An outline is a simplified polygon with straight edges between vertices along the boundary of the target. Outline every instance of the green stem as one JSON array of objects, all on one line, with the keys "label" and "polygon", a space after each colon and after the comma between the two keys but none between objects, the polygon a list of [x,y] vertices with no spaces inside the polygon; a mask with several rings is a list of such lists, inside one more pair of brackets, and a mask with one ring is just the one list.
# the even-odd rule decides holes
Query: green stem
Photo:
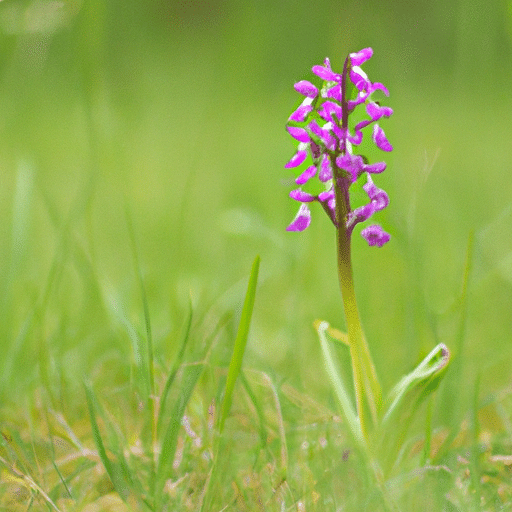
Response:
[{"label": "green stem", "polygon": [[[378,413],[381,403],[381,392],[376,373],[363,332],[358,311],[353,280],[353,275],[351,259],[351,228],[347,228],[346,222],[350,207],[349,191],[350,181],[343,171],[336,164],[335,154],[332,159],[335,181],[334,185],[336,205],[337,242],[338,262],[338,272],[347,326],[349,344],[351,356],[357,411],[362,433],[368,445],[369,443],[369,432],[377,425]],[[347,56],[344,65],[341,84],[342,110],[342,130],[348,134],[348,118],[349,114],[347,88],[347,81],[350,65],[350,56]],[[348,150],[346,141],[341,148],[341,154],[345,154]]]},{"label": "green stem", "polygon": [[346,227],[345,220],[349,209],[348,202],[348,191],[343,186],[344,180],[340,176],[336,187],[337,221],[338,226],[337,233],[338,273],[346,320],[352,364],[357,410],[363,436],[368,444],[370,431],[377,423],[378,413],[381,402],[381,394],[380,387],[375,370],[363,332],[358,311],[353,280],[353,275],[351,259],[351,233]]}]

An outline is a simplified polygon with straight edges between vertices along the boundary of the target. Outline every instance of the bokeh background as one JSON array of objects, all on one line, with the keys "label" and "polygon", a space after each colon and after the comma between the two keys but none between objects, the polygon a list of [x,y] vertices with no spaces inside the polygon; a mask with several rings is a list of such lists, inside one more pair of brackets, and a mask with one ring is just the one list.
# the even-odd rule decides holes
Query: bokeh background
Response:
[{"label": "bokeh background", "polygon": [[[283,168],[295,149],[283,126],[298,100],[293,83],[311,76],[310,69],[328,56],[339,70],[347,53],[372,45],[375,55],[364,67],[371,80],[385,83],[392,95],[385,101],[396,113],[382,125],[395,150],[386,157],[388,169],[374,181],[390,195],[390,206],[376,218],[393,236],[383,249],[369,248],[357,232],[353,244],[356,285],[363,325],[386,389],[440,341],[446,342],[460,362],[455,368],[465,385],[444,393],[450,405],[471,391],[478,374],[483,395],[496,392],[510,385],[512,278],[512,5],[510,1],[460,0],[370,2],[321,0],[315,2],[214,0],[198,1],[3,0],[0,4],[0,200],[0,391],[5,400],[17,399],[45,378],[79,382],[112,353],[133,357],[127,335],[112,311],[120,311],[143,329],[144,319],[127,218],[131,219],[150,310],[156,350],[163,362],[172,356],[190,295],[197,311],[215,307],[238,314],[254,255],[261,254],[261,272],[246,365],[264,369],[312,394],[327,383],[312,322],[320,317],[343,329],[344,322],[336,274],[334,229],[319,207],[313,210],[312,226],[300,235],[284,232],[298,207],[288,196],[295,174]],[[460,302],[469,244],[473,248],[466,304]],[[381,160],[377,149],[367,157]],[[41,356],[49,365],[41,369]]]}]

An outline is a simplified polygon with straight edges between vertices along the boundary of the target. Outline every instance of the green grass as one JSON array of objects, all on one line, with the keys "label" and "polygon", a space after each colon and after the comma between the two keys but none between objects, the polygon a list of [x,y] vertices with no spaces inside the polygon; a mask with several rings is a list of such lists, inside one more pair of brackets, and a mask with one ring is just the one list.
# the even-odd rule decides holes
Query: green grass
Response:
[{"label": "green grass", "polygon": [[[157,2],[151,5],[87,1],[83,4],[0,1],[0,511],[257,510],[384,510],[382,495],[354,445],[329,378],[313,323],[319,317],[344,330],[336,272],[334,231],[319,209],[313,211],[312,226],[300,236],[283,231],[296,212],[287,196],[294,176],[283,168],[294,148],[283,127],[296,99],[291,85],[329,54],[334,65],[348,52],[370,45],[376,50],[367,72],[389,88],[394,113],[385,130],[395,148],[377,184],[388,192],[391,202],[379,219],[394,238],[381,250],[369,249],[356,232],[353,245],[356,293],[364,327],[385,395],[441,342],[449,347],[453,359],[439,388],[419,404],[402,440],[403,449],[386,477],[385,490],[401,510],[511,510],[512,395],[510,385],[512,274],[510,147],[510,15],[494,6],[481,25],[477,2],[467,2],[467,11],[448,12],[444,2],[434,2],[428,12],[398,5],[392,15],[378,3],[351,11],[349,27],[329,2],[320,2],[314,11],[284,2],[275,6],[211,1],[203,10],[193,3]],[[243,303],[255,254],[261,261],[250,325]],[[348,371],[343,345],[329,344],[333,366]]]}]

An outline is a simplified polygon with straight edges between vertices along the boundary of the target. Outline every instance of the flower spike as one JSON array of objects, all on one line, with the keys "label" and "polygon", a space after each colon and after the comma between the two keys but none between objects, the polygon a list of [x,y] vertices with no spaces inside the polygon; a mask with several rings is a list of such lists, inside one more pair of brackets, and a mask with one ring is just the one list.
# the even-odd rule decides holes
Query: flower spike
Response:
[{"label": "flower spike", "polygon": [[[372,82],[360,67],[373,56],[373,49],[369,47],[348,55],[341,74],[334,72],[327,57],[322,65],[313,66],[312,72],[324,82],[320,88],[305,79],[294,84],[295,90],[305,97],[300,106],[290,115],[286,131],[298,142],[298,149],[284,168],[299,168],[299,175],[295,181],[298,186],[309,185],[316,175],[325,190],[315,195],[301,189],[293,190],[289,196],[302,203],[298,213],[287,231],[302,231],[310,225],[311,213],[306,203],[319,202],[335,226],[340,230],[344,225],[349,235],[356,224],[368,220],[370,216],[386,207],[390,201],[387,194],[373,183],[371,175],[382,173],[386,168],[386,162],[369,163],[367,157],[353,152],[353,148],[361,144],[367,127],[372,125],[372,140],[379,149],[388,152],[393,149],[382,128],[376,123],[393,115],[393,109],[372,100],[372,94],[378,90],[389,96],[387,88],[379,82]],[[367,174],[367,181],[363,188],[371,199],[369,203],[354,209],[350,206],[349,187],[363,175]],[[370,245],[382,246],[391,237],[380,226],[374,225],[363,230],[362,235]],[[368,117],[349,127],[351,113],[360,105],[364,105]],[[344,205],[337,205],[335,201],[343,199]],[[349,98],[349,91],[355,91]]]}]

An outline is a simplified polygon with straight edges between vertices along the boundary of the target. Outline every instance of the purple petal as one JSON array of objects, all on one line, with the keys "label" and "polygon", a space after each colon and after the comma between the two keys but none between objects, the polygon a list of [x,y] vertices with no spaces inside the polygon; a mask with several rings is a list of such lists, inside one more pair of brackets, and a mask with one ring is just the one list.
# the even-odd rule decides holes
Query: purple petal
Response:
[{"label": "purple petal", "polygon": [[289,118],[289,121],[302,122],[304,122],[307,116],[312,110],[312,106],[309,104],[302,104],[293,112]]},{"label": "purple petal", "polygon": [[368,47],[363,49],[358,52],[350,54],[350,61],[353,67],[354,66],[359,66],[371,58],[373,54],[373,49],[370,47]]},{"label": "purple petal", "polygon": [[313,73],[324,80],[329,81],[337,81],[337,82],[341,81],[341,77],[330,69],[330,65],[329,67],[316,65],[312,69]]},{"label": "purple petal", "polygon": [[381,106],[374,102],[369,102],[366,106],[366,111],[373,121],[376,121],[382,117],[390,117],[394,111],[389,107]]},{"label": "purple petal", "polygon": [[334,102],[330,101],[325,101],[322,105],[318,111],[318,114],[326,121],[336,121],[332,119],[333,113],[336,117],[336,120],[339,121],[342,119],[342,110],[341,106]]},{"label": "purple petal", "polygon": [[357,146],[357,145],[361,144],[363,136],[363,135],[362,131],[359,130],[357,126],[356,125],[356,130],[354,135],[352,136],[349,134],[347,137],[347,138],[352,144]]},{"label": "purple petal", "polygon": [[295,218],[292,222],[286,229],[288,231],[292,231],[296,232],[305,230],[310,224],[311,220],[311,212],[306,204],[302,204]]},{"label": "purple petal", "polygon": [[374,204],[371,202],[367,204],[357,208],[350,212],[347,216],[346,227],[349,228],[353,228],[354,225],[358,223],[363,222],[370,218],[376,210]]},{"label": "purple petal", "polygon": [[341,95],[341,87],[339,84],[329,88],[326,92],[325,97],[333,99],[341,103],[342,100]]},{"label": "purple petal", "polygon": [[329,156],[325,154],[322,159],[321,166],[319,174],[319,180],[324,183],[332,179],[332,173],[331,164]]},{"label": "purple petal", "polygon": [[[333,151],[336,143],[334,137],[330,133],[328,129],[320,127],[315,119],[308,124],[308,126],[312,133],[318,137],[324,144],[329,150]],[[326,126],[330,125],[330,123],[327,123]]]},{"label": "purple petal", "polygon": [[318,197],[319,201],[328,201],[332,200],[335,196],[334,190],[332,189],[329,190],[321,193],[320,193]]},{"label": "purple petal", "polygon": [[374,92],[376,90],[382,90],[386,96],[389,96],[389,91],[382,83],[376,82],[372,84],[371,83],[369,90],[370,92]]},{"label": "purple petal", "polygon": [[389,198],[386,192],[375,185],[370,175],[367,175],[367,183],[363,187],[363,188],[370,198],[371,202],[374,206],[374,211],[379,211],[385,208],[389,203]]},{"label": "purple petal", "polygon": [[384,231],[379,225],[371,225],[362,230],[361,234],[367,241],[370,246],[376,246],[381,247],[390,240],[390,235]]},{"label": "purple petal", "polygon": [[312,120],[308,125],[309,128],[313,134],[320,138],[324,135],[323,133],[323,129],[319,126],[316,120]]},{"label": "purple petal", "polygon": [[331,129],[335,137],[340,141],[344,140],[346,135],[346,131],[335,122],[330,124],[332,125]]},{"label": "purple petal", "polygon": [[389,152],[393,150],[393,148],[386,137],[384,132],[381,127],[377,124],[375,124],[373,129],[373,133],[372,138],[375,143],[381,150]]},{"label": "purple petal", "polygon": [[310,82],[305,80],[301,81],[300,81],[294,85],[295,90],[301,94],[309,98],[314,98],[318,95],[318,91],[317,87]]},{"label": "purple petal", "polygon": [[317,169],[315,165],[312,165],[307,168],[304,172],[297,177],[295,181],[297,185],[302,185],[306,183],[309,179],[315,176],[316,172]]},{"label": "purple petal", "polygon": [[384,162],[379,162],[372,164],[368,165],[364,165],[364,172],[370,173],[373,174],[377,174],[383,172],[386,168],[386,163]]},{"label": "purple petal", "polygon": [[360,122],[355,126],[355,132],[360,131],[367,126],[373,122],[370,120],[364,120]]},{"label": "purple petal", "polygon": [[310,194],[299,189],[295,189],[297,190],[292,190],[289,194],[289,196],[293,199],[303,203],[310,202],[316,200],[316,197]]},{"label": "purple petal", "polygon": [[285,168],[292,168],[297,167],[303,163],[307,156],[307,151],[304,149],[300,149],[300,146],[299,149],[291,159],[285,166]]},{"label": "purple petal", "polygon": [[339,168],[346,171],[350,173],[352,178],[352,182],[355,182],[361,173],[363,172],[364,162],[360,155],[353,155],[348,153],[340,156],[336,159],[336,163]]},{"label": "purple petal", "polygon": [[286,127],[287,131],[289,132],[291,136],[300,142],[307,143],[311,142],[310,141],[310,137],[308,133],[305,129],[298,127]]},{"label": "purple petal", "polygon": [[356,87],[360,91],[367,91],[371,85],[366,74],[363,70],[358,67],[353,67],[350,71],[349,77],[351,81]]},{"label": "purple petal", "polygon": [[361,91],[355,100],[351,100],[347,102],[347,105],[349,110],[353,110],[357,105],[364,103],[369,96],[371,94],[366,91]]}]

